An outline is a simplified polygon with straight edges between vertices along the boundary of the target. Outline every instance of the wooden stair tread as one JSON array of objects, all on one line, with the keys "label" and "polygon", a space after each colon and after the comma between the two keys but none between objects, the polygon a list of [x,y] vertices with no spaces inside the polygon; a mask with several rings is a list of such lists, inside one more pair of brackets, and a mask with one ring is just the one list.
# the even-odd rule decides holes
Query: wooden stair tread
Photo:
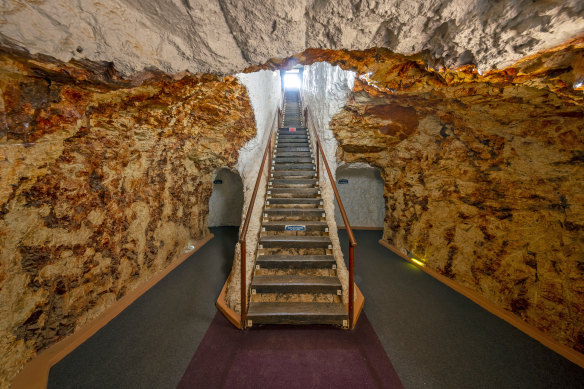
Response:
[{"label": "wooden stair tread", "polygon": [[298,178],[300,179],[292,178],[274,178],[270,180],[273,184],[314,184],[318,182],[319,181],[315,178]]},{"label": "wooden stair tread", "polygon": [[295,148],[300,148],[303,150],[297,150],[300,151],[310,151],[310,145],[308,141],[300,143],[285,142],[279,141],[276,145],[276,150],[284,151],[287,150]]},{"label": "wooden stair tread", "polygon": [[326,236],[299,236],[277,235],[268,235],[260,237],[260,242],[281,242],[279,241],[288,242],[308,242],[327,243],[331,243],[330,237]]},{"label": "wooden stair tread", "polygon": [[336,264],[334,256],[330,255],[260,255],[257,259],[256,264],[260,266],[260,268],[330,268]]},{"label": "wooden stair tread", "polygon": [[287,171],[292,170],[307,170],[307,169],[315,171],[315,165],[310,161],[297,161],[297,163],[287,161],[285,162],[280,162],[276,161],[273,167],[275,171],[283,170]]},{"label": "wooden stair tread", "polygon": [[301,197],[283,198],[279,198],[269,197],[265,200],[271,205],[277,204],[280,205],[287,204],[285,205],[302,204],[316,204],[318,205],[323,202],[322,198],[305,198]]},{"label": "wooden stair tread", "polygon": [[297,144],[308,143],[308,138],[306,137],[292,137],[288,138],[287,136],[283,136],[281,137],[279,136],[277,140],[277,144],[286,143]]},{"label": "wooden stair tread", "polygon": [[301,220],[289,221],[282,220],[280,221],[264,221],[261,226],[282,225],[291,224],[296,225],[317,226],[322,226],[327,227],[328,225],[326,221],[305,220]]},{"label": "wooden stair tread", "polygon": [[281,141],[300,142],[306,142],[310,139],[308,135],[306,134],[299,134],[295,135],[289,134],[291,135],[278,134],[277,141]]},{"label": "wooden stair tread", "polygon": [[276,158],[279,157],[303,157],[312,156],[312,153],[309,151],[295,151],[279,150],[281,151],[276,150],[276,155],[275,153]]},{"label": "wooden stair tread", "polygon": [[313,287],[322,286],[336,288],[341,288],[340,280],[335,276],[323,276],[301,275],[256,275],[253,279],[252,284],[252,288],[257,288],[261,286],[278,286],[295,287],[300,286]]},{"label": "wooden stair tread", "polygon": [[277,197],[280,198],[296,198],[294,197],[320,196],[319,192],[319,188],[304,188],[299,187],[295,188],[268,188],[268,195],[271,195],[272,197],[279,196],[290,196],[288,197]]},{"label": "wooden stair tread", "polygon": [[303,170],[299,169],[297,170],[276,170],[272,172],[272,174],[276,174],[280,177],[286,177],[290,175],[293,176],[308,175],[312,176],[309,178],[314,178],[314,175],[317,173],[313,170]]},{"label": "wooden stair tread", "polygon": [[262,294],[267,293],[306,294],[304,293],[313,294],[321,293],[337,295],[342,289],[340,281],[337,276],[323,276],[301,275],[255,275],[251,284],[252,292]]},{"label": "wooden stair tread", "polygon": [[313,170],[303,170],[297,169],[299,170],[276,170],[272,171],[272,174],[273,178],[289,178],[293,177],[304,178],[314,178],[316,174],[317,173]]},{"label": "wooden stair tread", "polygon": [[323,303],[301,302],[250,302],[247,316],[250,320],[256,316],[271,316],[294,315],[317,316],[325,315],[328,316],[342,316],[346,318],[348,314],[343,303]]},{"label": "wooden stair tread", "polygon": [[[324,221],[312,220],[277,220],[273,221],[264,221],[261,227],[267,231],[285,231],[285,227],[288,225],[293,226],[304,226],[306,231],[324,231],[328,228],[328,224]],[[303,230],[298,232],[304,232]]]},{"label": "wooden stair tread", "polygon": [[324,212],[324,208],[283,208],[285,207],[279,208],[274,207],[272,208],[266,208],[263,213],[297,213],[295,212],[301,213],[305,212],[316,213],[320,213]]},{"label": "wooden stair tread", "polygon": [[310,144],[307,142],[298,143],[284,142],[277,142],[276,147],[276,151],[310,151]]},{"label": "wooden stair tread", "polygon": [[[312,164],[312,157],[276,157],[273,161],[273,163],[285,164],[296,163],[308,164]],[[313,170],[315,166],[311,166],[310,169]]]}]

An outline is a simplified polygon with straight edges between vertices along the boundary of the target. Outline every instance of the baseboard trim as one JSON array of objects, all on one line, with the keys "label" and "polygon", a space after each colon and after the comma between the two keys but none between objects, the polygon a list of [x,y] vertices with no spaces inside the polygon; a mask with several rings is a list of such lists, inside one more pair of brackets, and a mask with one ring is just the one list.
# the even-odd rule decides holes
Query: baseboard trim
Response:
[{"label": "baseboard trim", "polygon": [[42,351],[25,365],[19,374],[14,379],[11,387],[14,389],[44,389],[47,387],[50,368],[88,339],[130,305],[137,299],[167,275],[190,256],[212,239],[214,235],[210,233],[195,243],[195,248],[192,250],[183,254],[169,266],[151,278],[123,297],[105,311],[98,317],[83,326],[73,334],[56,343],[47,349]]},{"label": "baseboard trim", "polygon": [[512,313],[496,305],[473,290],[457,283],[451,279],[433,270],[415,263],[403,253],[394,246],[383,240],[379,240],[380,244],[446,285],[468,298],[485,309],[513,326],[539,342],[553,351],[559,354],[584,369],[584,355],[565,345],[560,343],[543,332],[527,323]]}]

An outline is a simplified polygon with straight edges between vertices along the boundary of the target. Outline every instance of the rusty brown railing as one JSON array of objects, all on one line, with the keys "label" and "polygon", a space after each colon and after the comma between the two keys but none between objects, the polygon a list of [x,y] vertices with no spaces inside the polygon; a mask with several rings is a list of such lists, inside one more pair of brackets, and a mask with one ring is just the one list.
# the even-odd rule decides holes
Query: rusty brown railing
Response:
[{"label": "rusty brown railing", "polygon": [[[252,195],[243,227],[241,231],[239,239],[241,256],[241,278],[240,283],[241,291],[241,327],[242,331],[246,327],[245,323],[247,307],[247,303],[246,266],[247,262],[246,257],[246,238],[253,210],[262,176],[263,171],[267,158],[268,160],[268,181],[271,169],[272,161],[272,140],[274,132],[274,126],[272,126],[268,139]],[[278,109],[276,121],[277,127],[279,127],[281,120],[281,110],[279,107]]]},{"label": "rusty brown railing", "polygon": [[346,228],[349,239],[349,294],[348,311],[349,321],[348,319],[349,329],[353,329],[354,301],[354,249],[357,245],[356,241],[347,216],[341,199],[327,160],[323,148],[312,119],[312,115],[307,106],[305,109],[305,125],[310,132],[310,127],[308,122],[310,116],[312,127],[312,131],[311,132],[314,136],[316,143],[316,159],[317,179],[320,179],[320,159],[319,157],[322,153],[322,160],[330,182],[342,217]]}]

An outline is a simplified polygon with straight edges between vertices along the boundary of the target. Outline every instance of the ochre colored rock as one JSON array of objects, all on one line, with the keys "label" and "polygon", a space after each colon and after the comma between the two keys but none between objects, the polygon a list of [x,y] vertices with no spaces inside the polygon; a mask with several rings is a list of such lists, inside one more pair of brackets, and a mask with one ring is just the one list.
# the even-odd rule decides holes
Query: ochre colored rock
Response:
[{"label": "ochre colored rock", "polygon": [[74,63],[64,64],[47,58],[6,51],[0,54],[0,231],[0,386],[4,387],[29,358],[58,341],[98,315],[127,293],[177,259],[193,241],[207,234],[208,201],[212,191],[212,174],[218,167],[235,166],[239,150],[256,132],[253,114],[245,88],[235,78],[206,75],[188,75],[178,81],[158,74],[141,75],[146,81],[140,86],[118,78],[107,65]]}]

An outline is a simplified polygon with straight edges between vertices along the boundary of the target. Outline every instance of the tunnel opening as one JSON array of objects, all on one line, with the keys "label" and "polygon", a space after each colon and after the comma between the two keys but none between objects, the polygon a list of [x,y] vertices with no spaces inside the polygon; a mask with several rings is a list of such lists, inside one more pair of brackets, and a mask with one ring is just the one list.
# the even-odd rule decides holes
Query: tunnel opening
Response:
[{"label": "tunnel opening", "polygon": [[209,201],[209,216],[208,223],[209,227],[232,226],[239,226],[241,222],[244,198],[243,191],[243,183],[239,174],[234,172],[227,168],[220,168],[217,172],[213,181],[213,185],[212,194]]},{"label": "tunnel opening", "polygon": [[299,71],[299,69],[291,69],[293,70],[286,71],[286,72],[283,79],[284,81],[284,89],[287,90],[299,90],[301,86],[301,81]]},{"label": "tunnel opening", "polygon": [[[336,171],[336,184],[350,223],[353,228],[373,229],[383,229],[385,212],[384,187],[384,183],[379,169],[366,164],[358,163],[360,164],[346,164],[338,167]],[[340,213],[338,205],[335,200],[335,218],[336,222],[339,227],[344,227],[343,219]]]}]

